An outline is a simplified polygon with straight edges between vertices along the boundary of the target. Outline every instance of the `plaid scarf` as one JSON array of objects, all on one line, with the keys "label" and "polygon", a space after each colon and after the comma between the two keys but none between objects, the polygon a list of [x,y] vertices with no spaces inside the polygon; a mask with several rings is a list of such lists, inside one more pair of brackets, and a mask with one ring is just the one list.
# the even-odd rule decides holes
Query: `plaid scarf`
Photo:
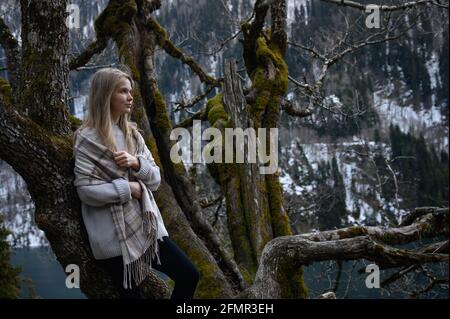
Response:
[{"label": "plaid scarf", "polygon": [[[142,212],[136,210],[131,202],[110,204],[110,208],[122,253],[124,268],[124,279],[123,284],[125,289],[131,288],[131,277],[135,280],[136,285],[140,284],[151,270],[152,259],[156,257],[158,264],[160,264],[157,238],[158,234],[157,214],[152,207],[156,207],[152,193],[142,181],[138,180],[142,190],[141,203]],[[74,186],[96,185],[109,183],[118,178],[128,179],[128,169],[121,168],[116,165],[112,152],[102,144],[97,134],[87,136],[82,132],[78,132],[75,145],[76,154],[83,157],[83,163],[75,166],[76,177],[74,182]],[[135,137],[136,149],[134,156],[144,155],[145,144],[143,138],[137,133]],[[139,235],[144,233],[145,241]]]}]

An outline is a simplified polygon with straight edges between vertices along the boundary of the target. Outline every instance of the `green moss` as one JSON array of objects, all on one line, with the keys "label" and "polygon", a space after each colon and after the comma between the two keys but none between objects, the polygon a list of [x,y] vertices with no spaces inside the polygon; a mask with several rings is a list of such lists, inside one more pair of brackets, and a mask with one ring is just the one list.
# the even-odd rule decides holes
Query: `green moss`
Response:
[{"label": "green moss", "polygon": [[366,228],[362,226],[353,226],[343,230],[338,230],[337,233],[338,234],[340,239],[342,239],[351,238],[359,236],[364,236],[368,234],[368,232]]},{"label": "green moss", "polygon": [[[166,104],[163,97],[158,88],[155,80],[151,80],[152,89],[155,108],[154,118],[152,119],[152,123],[154,123],[159,131],[165,134],[169,135],[172,129],[172,125],[169,119],[169,116],[167,112]],[[184,174],[186,171],[184,166],[182,162],[178,163],[172,163],[173,171],[174,169],[175,174]],[[172,140],[170,147],[175,144]]]},{"label": "green moss", "polygon": [[138,125],[138,127],[142,127],[144,126],[145,116],[145,111],[143,107],[141,107],[142,103],[139,92],[135,92],[135,94],[133,94],[134,101],[134,105],[139,106],[135,108],[132,114],[132,120],[136,122]]},{"label": "green moss", "polygon": [[111,0],[106,9],[100,15],[95,22],[95,28],[98,36],[102,37],[107,36],[111,36],[116,42],[121,42],[122,37],[126,34],[131,31],[130,23],[135,16],[137,12],[137,6],[136,1],[132,0]]},{"label": "green moss", "polygon": [[274,175],[266,175],[266,182],[267,190],[269,198],[269,204],[271,215],[272,226],[275,237],[287,235],[291,235],[292,233],[287,215],[282,208],[284,207],[282,191],[278,176],[273,174]]},{"label": "green moss", "polygon": [[168,36],[166,30],[152,17],[150,17],[147,21],[147,25],[154,31],[157,37],[159,47],[163,47],[167,45],[170,46],[170,50],[171,52],[170,54],[176,57],[180,57],[183,55],[181,51],[177,48],[168,40]]},{"label": "green moss", "polygon": [[[262,36],[257,39],[256,46],[255,63],[257,66],[250,75],[253,85],[257,91],[257,96],[256,101],[250,106],[250,111],[255,123],[260,123],[260,121],[262,114],[272,114],[273,112],[278,113],[279,103],[280,99],[286,92],[288,88],[288,71],[287,64],[285,63],[283,55],[278,46],[271,42],[268,45],[266,38]],[[275,66],[275,70],[278,74],[269,79],[265,68],[269,60]],[[266,108],[271,105],[271,110]]]},{"label": "green moss", "polygon": [[[153,95],[155,107],[155,113],[154,122],[156,122],[158,126],[158,127],[163,129],[163,131],[170,132],[172,128],[172,124],[170,122],[167,112],[166,108],[166,104],[162,95],[158,89],[154,89],[153,91]],[[156,88],[156,85],[153,87]]]},{"label": "green moss", "polygon": [[73,131],[74,131],[79,127],[81,126],[82,122],[83,121],[73,115],[70,114],[69,116],[69,120],[71,124],[72,130]]},{"label": "green moss", "polygon": [[119,55],[123,63],[129,67],[133,77],[135,80],[139,81],[140,77],[140,73],[137,68],[132,52],[126,43],[125,38],[126,35],[132,32],[131,24],[133,19],[136,15],[137,11],[137,6],[136,1],[128,0],[112,0],[107,7],[95,21],[95,29],[99,38],[110,37],[115,41],[119,49]]},{"label": "green moss", "polygon": [[49,135],[49,137],[52,142],[52,146],[57,148],[59,153],[62,154],[61,158],[67,159],[72,157],[73,153],[72,141],[71,138],[67,137],[62,137],[53,135]]},{"label": "green moss", "polygon": [[204,254],[200,251],[194,248],[185,238],[181,239],[177,238],[178,243],[179,242],[183,249],[193,262],[200,273],[200,280],[198,284],[195,297],[198,298],[209,298],[213,299],[226,297],[224,289],[216,278],[216,269],[214,265],[204,258]]},{"label": "green moss", "polygon": [[0,77],[0,93],[8,104],[12,105],[13,103],[13,99],[11,86],[10,86],[9,82],[4,79]]},{"label": "green moss", "polygon": [[280,264],[277,272],[278,276],[277,279],[282,289],[281,294],[281,298],[288,299],[306,299],[308,296],[308,289],[305,284],[303,279],[304,271],[303,267],[291,262],[285,262]]},{"label": "green moss", "polygon": [[163,168],[159,154],[157,147],[156,142],[154,138],[149,138],[145,140],[145,142],[152,155],[153,156],[156,163],[160,168],[162,170]]},{"label": "green moss", "polygon": [[215,97],[207,101],[206,109],[208,120],[211,126],[214,127],[222,126],[223,127],[225,126],[229,119],[229,117],[224,107],[222,102],[222,98],[223,94],[219,92]]},{"label": "green moss", "polygon": [[119,49],[119,56],[122,60],[122,63],[128,66],[130,70],[132,77],[135,81],[140,81],[141,78],[140,73],[136,66],[135,58],[132,53],[132,51],[126,43],[122,41],[120,46]]}]

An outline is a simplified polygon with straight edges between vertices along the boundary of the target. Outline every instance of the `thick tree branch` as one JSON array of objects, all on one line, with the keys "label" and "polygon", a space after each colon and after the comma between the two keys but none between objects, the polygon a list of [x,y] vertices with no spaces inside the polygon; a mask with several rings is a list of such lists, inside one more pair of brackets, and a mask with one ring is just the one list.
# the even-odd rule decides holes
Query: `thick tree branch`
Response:
[{"label": "thick tree branch", "polygon": [[299,236],[275,237],[266,247],[263,253],[260,266],[254,284],[250,290],[250,296],[257,298],[278,298],[282,297],[282,290],[277,278],[280,274],[277,272],[284,271],[282,265],[286,263],[299,265],[298,266],[320,261],[331,260],[345,260],[366,259],[374,262],[382,268],[391,268],[421,263],[436,262],[443,262],[448,261],[448,254],[421,254],[391,247],[387,247],[377,243],[368,237],[358,237],[325,242],[314,242],[304,239]]},{"label": "thick tree branch", "polygon": [[255,2],[253,14],[251,18],[255,17],[252,22],[246,22],[241,25],[241,29],[244,35],[244,39],[240,39],[244,49],[243,55],[247,71],[250,75],[255,68],[257,64],[255,60],[256,52],[256,43],[258,38],[261,34],[265,22],[266,16],[271,4],[277,0],[258,0]]},{"label": "thick tree branch", "polygon": [[99,54],[106,48],[108,43],[108,39],[105,37],[101,37],[89,44],[87,48],[80,54],[76,57],[75,57],[70,61],[69,66],[70,70],[74,70],[84,66],[87,64],[94,55]]},{"label": "thick tree branch", "polygon": [[398,245],[416,241],[422,238],[444,235],[448,234],[449,213],[448,208],[433,208],[418,208],[414,211],[421,211],[424,209],[428,210],[428,213],[417,217],[414,223],[397,228],[389,228],[378,226],[356,226],[335,230],[304,234],[298,235],[302,238],[314,241],[326,241],[338,239],[351,238],[357,236],[367,236],[379,242],[391,245]]},{"label": "thick tree branch", "polygon": [[284,57],[287,47],[287,15],[286,0],[279,0],[274,3],[271,7],[272,30],[271,43],[277,46]]},{"label": "thick tree branch", "polygon": [[413,242],[419,239],[435,237],[443,234],[448,235],[448,208],[443,210],[436,209],[431,213],[423,216],[411,225],[399,228],[383,228],[379,227],[357,228],[350,228],[313,234],[278,237],[269,242],[264,249],[254,284],[242,295],[255,298],[278,298],[283,297],[282,284],[279,280],[281,274],[294,265],[298,267],[315,262],[329,260],[347,260],[366,259],[374,262],[382,269],[408,266],[432,262],[447,262],[449,257],[447,253],[429,252],[429,249],[419,250],[408,250],[391,247],[385,244],[400,244]]},{"label": "thick tree branch", "polygon": [[[39,185],[44,189],[45,184],[51,185],[50,189],[55,189],[62,188],[65,183],[63,176],[57,174],[71,157],[71,149],[70,142],[63,139],[59,139],[51,140],[45,131],[35,123],[29,119],[19,114],[9,102],[5,100],[4,96],[0,95],[0,141],[2,146],[0,149],[0,157],[10,164],[25,180],[29,186],[34,185]],[[69,157],[61,156],[69,153]],[[32,161],[28,160],[33,157]],[[53,161],[50,159],[58,159]]]}]

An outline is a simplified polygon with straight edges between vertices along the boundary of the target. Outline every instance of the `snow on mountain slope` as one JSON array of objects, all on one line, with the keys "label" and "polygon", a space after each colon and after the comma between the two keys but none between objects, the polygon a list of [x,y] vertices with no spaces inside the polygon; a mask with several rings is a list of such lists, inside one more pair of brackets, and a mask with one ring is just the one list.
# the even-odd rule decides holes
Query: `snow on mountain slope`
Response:
[{"label": "snow on mountain slope", "polygon": [[37,228],[33,219],[34,213],[34,205],[28,192],[26,189],[26,185],[22,178],[5,162],[0,160],[0,214],[6,218],[2,225],[13,233],[7,236],[7,241],[15,247],[28,247],[47,246],[48,243],[43,232]]}]

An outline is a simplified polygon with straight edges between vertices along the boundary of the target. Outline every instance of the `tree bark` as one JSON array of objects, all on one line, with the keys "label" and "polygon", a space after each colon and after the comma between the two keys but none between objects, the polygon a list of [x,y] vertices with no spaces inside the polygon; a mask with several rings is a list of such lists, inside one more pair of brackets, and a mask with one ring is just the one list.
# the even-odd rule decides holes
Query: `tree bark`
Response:
[{"label": "tree bark", "polygon": [[67,0],[45,0],[41,1],[27,0],[21,0],[22,34],[21,82],[19,86],[21,97],[19,109],[37,124],[46,129],[50,134],[68,136],[70,132],[69,114],[66,107],[68,88],[68,75],[69,71],[68,64],[68,29],[65,22]]}]

